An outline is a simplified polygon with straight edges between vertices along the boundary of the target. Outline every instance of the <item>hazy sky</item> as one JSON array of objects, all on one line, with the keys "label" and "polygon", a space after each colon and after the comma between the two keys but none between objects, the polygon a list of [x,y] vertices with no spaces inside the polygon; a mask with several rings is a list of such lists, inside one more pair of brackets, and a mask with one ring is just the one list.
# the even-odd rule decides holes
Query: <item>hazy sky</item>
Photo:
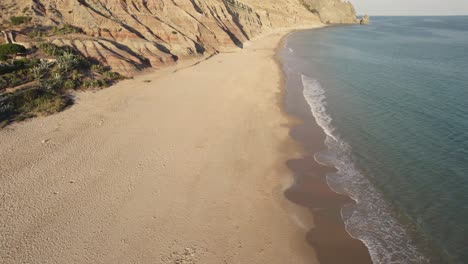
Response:
[{"label": "hazy sky", "polygon": [[356,8],[358,14],[381,15],[468,15],[468,0],[348,0],[353,3]]}]

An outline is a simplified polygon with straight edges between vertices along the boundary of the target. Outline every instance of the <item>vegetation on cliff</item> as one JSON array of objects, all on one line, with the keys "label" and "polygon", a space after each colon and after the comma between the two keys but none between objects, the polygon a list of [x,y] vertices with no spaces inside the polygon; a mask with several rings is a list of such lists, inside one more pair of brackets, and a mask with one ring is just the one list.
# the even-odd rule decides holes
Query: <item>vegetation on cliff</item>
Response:
[{"label": "vegetation on cliff", "polygon": [[[85,57],[93,57],[105,65],[110,66],[117,72],[129,76],[145,68],[169,65],[189,57],[200,56],[207,56],[238,47],[242,47],[243,43],[264,32],[268,32],[275,28],[320,24],[317,15],[310,12],[296,0],[283,0],[279,1],[265,0],[203,0],[183,1],[161,0],[155,1],[133,0],[124,1],[82,0],[78,1],[70,0],[53,1],[49,0],[1,0],[0,7],[4,12],[0,16],[0,29],[2,22],[6,30],[17,30],[21,27],[21,33],[13,37],[19,42],[32,42],[25,37],[31,37],[36,43],[41,37],[59,46],[66,45],[76,47]],[[33,18],[29,22],[16,26],[12,25],[9,17],[20,16]]]},{"label": "vegetation on cliff", "polygon": [[70,92],[75,90],[107,86],[121,77],[110,70],[129,76],[145,68],[169,65],[187,57],[208,56],[242,46],[244,42],[275,28],[314,25],[321,23],[358,23],[352,5],[341,0],[204,0],[182,1],[163,0],[155,1],[133,0],[123,1],[83,0],[76,1],[72,0],[53,1],[49,0],[1,0],[0,5],[0,28],[2,35],[0,42],[0,85],[0,122],[6,123],[31,116],[56,112],[70,104]]},{"label": "vegetation on cliff", "polygon": [[24,16],[12,16],[11,18],[10,16],[10,20],[13,25],[18,25],[30,22],[32,19],[32,17]]},{"label": "vegetation on cliff", "polygon": [[26,51],[26,49],[24,46],[16,44],[10,43],[6,43],[8,44],[4,44],[0,45],[0,61],[6,61],[9,57]]},{"label": "vegetation on cliff", "polygon": [[[110,71],[109,67],[104,66],[93,60],[85,57],[76,50],[70,47],[60,47],[50,43],[38,43],[35,47],[27,51],[30,55],[22,58],[10,58],[7,62],[0,64],[0,128],[12,122],[35,116],[55,113],[64,109],[73,103],[71,91],[100,88],[108,86],[122,78],[120,74]],[[23,46],[20,51],[26,51]]]}]

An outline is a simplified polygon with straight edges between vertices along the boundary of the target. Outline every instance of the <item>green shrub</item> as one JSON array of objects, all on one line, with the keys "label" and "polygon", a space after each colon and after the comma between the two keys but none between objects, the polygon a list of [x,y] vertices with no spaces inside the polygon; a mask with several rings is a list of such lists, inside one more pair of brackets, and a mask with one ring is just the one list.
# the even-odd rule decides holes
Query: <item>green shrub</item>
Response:
[{"label": "green shrub", "polygon": [[26,52],[26,48],[23,46],[18,44],[10,43],[6,43],[8,44],[4,44],[0,45],[0,55],[14,55],[18,53],[21,53]]},{"label": "green shrub", "polygon": [[12,111],[13,110],[13,106],[12,104],[8,102],[0,101],[0,116],[3,113],[7,113]]},{"label": "green shrub", "polygon": [[14,63],[12,64],[0,65],[0,75],[6,74],[20,70],[24,68],[24,64],[18,63]]},{"label": "green shrub", "polygon": [[66,53],[75,53],[75,51],[73,49],[73,48],[66,46],[58,46],[54,44],[48,42],[38,43],[38,48],[42,51],[48,55],[56,57],[64,55]]},{"label": "green shrub", "polygon": [[64,85],[64,82],[62,78],[52,78],[48,79],[40,80],[40,87],[45,90],[50,91],[58,92],[63,89]]},{"label": "green shrub", "polygon": [[46,54],[52,56],[58,56],[62,55],[64,51],[59,47],[51,43],[39,43],[38,46],[38,48]]},{"label": "green shrub", "polygon": [[60,47],[51,43],[39,43],[38,48],[46,54],[51,56],[56,57],[58,62],[65,61],[72,62],[72,67],[65,67],[68,68],[76,68],[85,69],[89,68],[90,63],[87,59],[72,48],[68,46],[64,46]]},{"label": "green shrub", "polygon": [[110,71],[106,71],[102,73],[103,78],[110,80],[117,80],[122,78],[122,77],[119,73]]},{"label": "green shrub", "polygon": [[42,62],[40,61],[42,60],[35,58],[31,59],[25,59],[28,61],[27,64],[28,68],[34,67],[36,65]]},{"label": "green shrub", "polygon": [[100,73],[101,74],[107,70],[106,67],[100,64],[94,64],[92,65],[91,66],[91,70],[94,72]]},{"label": "green shrub", "polygon": [[79,70],[74,69],[69,76],[71,79],[71,80],[75,81],[79,81],[79,80],[83,79],[83,74],[78,71]]},{"label": "green shrub", "polygon": [[10,87],[15,87],[23,84],[26,83],[25,79],[21,78],[20,76],[14,75],[13,75],[11,79],[9,81]]},{"label": "green shrub", "polygon": [[63,83],[63,88],[66,90],[72,89],[74,90],[78,88],[78,82],[69,79],[67,80]]},{"label": "green shrub", "polygon": [[39,80],[49,73],[51,64],[49,62],[45,61],[41,61],[40,63],[29,69],[31,75],[34,79]]},{"label": "green shrub", "polygon": [[[0,66],[0,91],[36,80],[38,81],[37,87],[31,89],[26,87],[16,91],[12,94],[0,94],[0,127],[12,121],[20,120],[40,114],[49,114],[57,112],[61,110],[72,101],[66,98],[70,90],[106,87],[123,77],[119,74],[111,71],[110,67],[102,65],[91,59],[85,57],[78,51],[71,47],[65,46],[61,47],[50,43],[40,43],[36,45],[41,52],[39,54],[53,56],[56,60],[52,62],[37,59],[33,60],[23,59],[13,61],[7,65]],[[3,52],[9,54],[24,50],[18,50],[18,47],[8,46],[2,48]],[[8,101],[4,101],[5,97]]]},{"label": "green shrub", "polygon": [[82,29],[79,28],[69,24],[64,24],[63,26],[59,28],[60,27],[54,27],[53,32],[54,34],[59,35],[63,35],[75,33],[81,33],[83,32]]},{"label": "green shrub", "polygon": [[18,71],[6,74],[0,76],[1,79],[0,84],[0,89],[3,89],[10,88],[30,82],[30,81],[34,80],[27,70],[21,70],[19,71]]},{"label": "green shrub", "polygon": [[56,63],[59,70],[61,72],[67,73],[70,69],[74,69],[76,67],[80,64],[80,60],[79,57],[69,52],[67,52],[62,55],[58,57]]},{"label": "green shrub", "polygon": [[103,81],[98,79],[88,79],[84,80],[82,85],[84,89],[85,88],[96,88],[100,87],[105,86],[105,81],[103,84]]},{"label": "green shrub", "polygon": [[59,95],[45,91],[39,90],[30,90],[33,91],[39,91],[33,95],[29,96],[24,96],[24,100],[22,106],[19,108],[22,112],[38,114],[50,114],[55,113],[63,109],[66,105],[66,99]]},{"label": "green shrub", "polygon": [[8,82],[5,78],[4,76],[0,76],[0,92],[1,92],[7,88],[8,86]]},{"label": "green shrub", "polygon": [[71,103],[71,100],[59,94],[42,89],[35,88],[24,91],[19,91],[14,94],[3,96],[0,100],[0,124],[6,124],[9,122],[16,120],[22,120],[29,117],[40,115],[46,115],[58,112],[62,110]]},{"label": "green shrub", "polygon": [[46,36],[46,32],[45,32],[39,29],[35,28],[33,29],[28,33],[28,37],[31,38],[40,38]]},{"label": "green shrub", "polygon": [[18,25],[30,22],[32,19],[32,17],[24,16],[12,16],[11,18],[10,16],[10,20],[13,25]]}]

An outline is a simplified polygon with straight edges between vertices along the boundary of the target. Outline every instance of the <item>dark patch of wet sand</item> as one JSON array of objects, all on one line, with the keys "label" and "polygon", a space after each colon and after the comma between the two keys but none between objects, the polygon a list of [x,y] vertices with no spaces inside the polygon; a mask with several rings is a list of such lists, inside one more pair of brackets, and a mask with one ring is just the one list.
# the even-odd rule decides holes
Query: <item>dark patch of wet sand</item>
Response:
[{"label": "dark patch of wet sand", "polygon": [[309,244],[315,249],[318,260],[322,264],[341,264],[345,263],[362,264],[372,263],[368,250],[362,241],[352,238],[347,232],[341,216],[341,208],[348,203],[355,203],[349,197],[333,192],[326,182],[326,174],[336,172],[334,168],[325,166],[316,162],[313,155],[318,152],[326,149],[325,142],[325,134],[316,122],[302,93],[303,87],[299,80],[289,79],[285,82],[284,107],[286,113],[298,119],[303,123],[291,128],[290,136],[301,144],[305,155],[300,159],[288,160],[287,165],[294,175],[295,183],[285,191],[285,196],[292,202],[308,208],[313,216],[315,226],[307,233],[306,238]]}]

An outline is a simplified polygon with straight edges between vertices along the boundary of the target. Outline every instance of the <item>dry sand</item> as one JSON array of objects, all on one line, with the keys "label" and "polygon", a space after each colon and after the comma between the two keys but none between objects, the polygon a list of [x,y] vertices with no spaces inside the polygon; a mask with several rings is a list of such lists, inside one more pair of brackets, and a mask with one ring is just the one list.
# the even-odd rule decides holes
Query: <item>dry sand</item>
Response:
[{"label": "dry sand", "polygon": [[305,233],[312,227],[312,221],[305,210],[286,200],[282,192],[291,184],[292,175],[285,164],[286,160],[302,155],[287,134],[292,123],[282,112],[278,101],[281,96],[281,72],[274,59],[274,51],[285,31],[260,38],[241,51],[218,55],[193,67],[184,68],[174,73],[170,68],[122,82],[101,92],[79,94],[76,105],[61,113],[12,125],[0,132],[0,263],[235,263],[239,264],[264,263],[317,263],[314,250],[306,244]]}]

